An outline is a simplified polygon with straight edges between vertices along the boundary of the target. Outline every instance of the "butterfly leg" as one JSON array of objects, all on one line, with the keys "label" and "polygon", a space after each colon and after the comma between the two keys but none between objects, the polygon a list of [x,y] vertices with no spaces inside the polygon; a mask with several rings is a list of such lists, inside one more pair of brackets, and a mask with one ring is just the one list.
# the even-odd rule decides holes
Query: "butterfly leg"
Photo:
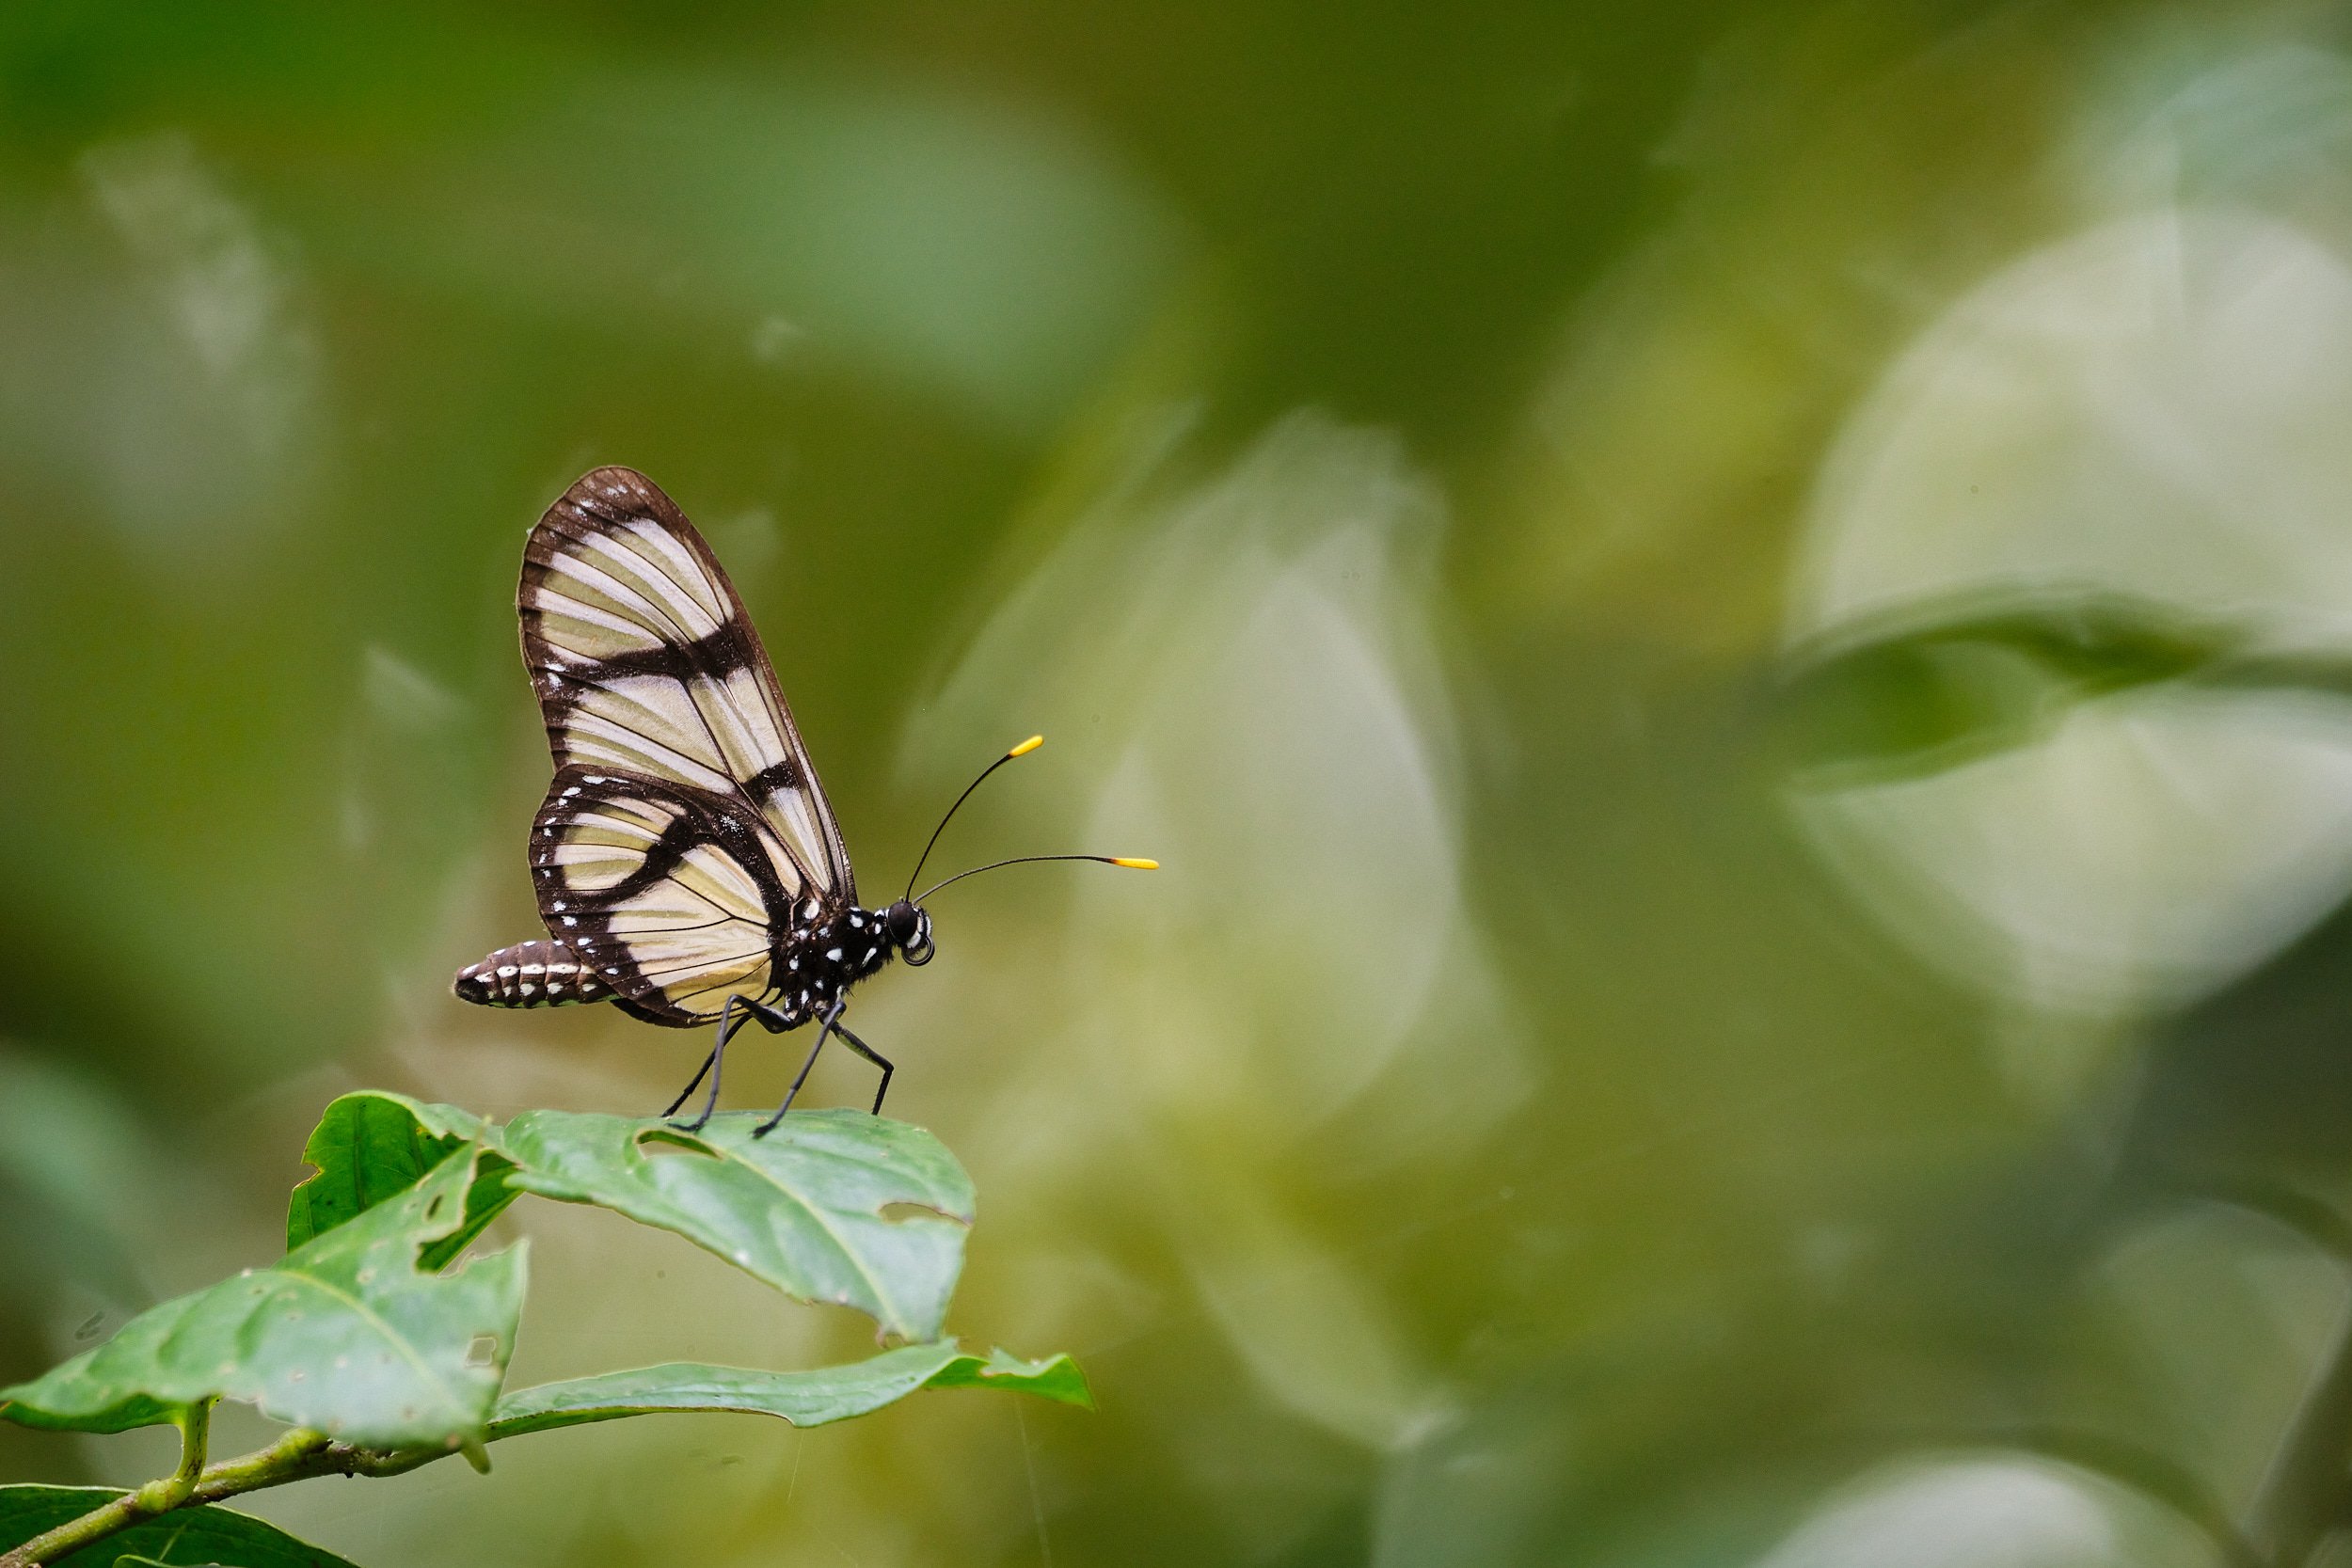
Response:
[{"label": "butterfly leg", "polygon": [[875,1052],[845,1025],[836,1023],[834,1030],[854,1052],[881,1069],[882,1076],[871,1114],[879,1117],[895,1069],[892,1063]]},{"label": "butterfly leg", "polygon": [[693,1077],[660,1115],[665,1118],[675,1114],[678,1109],[700,1085],[717,1058],[716,1050],[707,1054]]},{"label": "butterfly leg", "polygon": [[710,1078],[710,1089],[701,1112],[691,1122],[676,1124],[683,1131],[699,1131],[709,1119],[716,1108],[720,1088],[723,1053],[731,1037],[750,1015],[747,1007],[739,1019],[739,1006],[744,999],[730,994],[723,1005],[712,1051],[689,1085],[663,1113],[664,1117],[674,1115],[707,1073]]},{"label": "butterfly leg", "polygon": [[753,1132],[754,1138],[763,1137],[780,1124],[803,1086],[825,1043],[828,1035],[834,1031],[846,999],[837,999],[822,1020],[817,1038],[807,1057],[781,1104],[772,1116]]}]

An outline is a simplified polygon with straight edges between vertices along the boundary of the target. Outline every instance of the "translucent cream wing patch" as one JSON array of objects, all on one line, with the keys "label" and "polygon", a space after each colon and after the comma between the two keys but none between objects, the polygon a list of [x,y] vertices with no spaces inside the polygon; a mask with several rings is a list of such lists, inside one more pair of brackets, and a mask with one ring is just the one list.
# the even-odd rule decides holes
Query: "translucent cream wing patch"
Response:
[{"label": "translucent cream wing patch", "polygon": [[670,1023],[695,1023],[717,1018],[730,994],[767,1002],[776,994],[772,972],[773,934],[789,916],[791,895],[761,851],[762,830],[754,817],[728,802],[645,775],[600,772],[578,766],[560,770],[532,830],[533,875],[542,914],[550,931],[578,953],[599,982]]}]

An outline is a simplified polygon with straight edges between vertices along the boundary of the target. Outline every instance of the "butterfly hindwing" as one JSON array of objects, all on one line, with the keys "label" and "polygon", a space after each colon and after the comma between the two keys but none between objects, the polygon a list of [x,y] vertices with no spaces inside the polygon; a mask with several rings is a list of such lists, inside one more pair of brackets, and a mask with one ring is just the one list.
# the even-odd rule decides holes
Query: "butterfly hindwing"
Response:
[{"label": "butterfly hindwing", "polygon": [[731,797],[678,785],[659,778],[575,765],[560,769],[532,826],[533,881],[544,921],[640,1017],[682,1027],[717,1018],[730,994],[764,1000],[773,994],[773,936],[792,925],[796,905],[764,847],[764,828]]},{"label": "butterfly hindwing", "polygon": [[526,661],[537,690],[556,766],[660,780],[679,789],[736,802],[752,826],[758,857],[768,861],[791,903],[811,898],[836,908],[855,902],[853,880],[842,839],[761,644],[741,602],[706,542],[659,487],[631,469],[606,467],[585,475],[551,506],[529,537],[518,599]]}]

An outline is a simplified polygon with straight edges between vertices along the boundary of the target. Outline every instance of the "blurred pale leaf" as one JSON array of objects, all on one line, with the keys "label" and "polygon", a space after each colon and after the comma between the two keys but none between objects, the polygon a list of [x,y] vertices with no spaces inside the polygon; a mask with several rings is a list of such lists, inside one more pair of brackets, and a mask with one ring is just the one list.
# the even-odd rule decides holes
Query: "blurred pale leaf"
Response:
[{"label": "blurred pale leaf", "polygon": [[[256,1517],[210,1505],[183,1509],[135,1526],[56,1560],[52,1568],[105,1568],[123,1562],[167,1564],[174,1568],[197,1568],[208,1564],[227,1564],[238,1568],[354,1568],[346,1560],[311,1545]],[[0,1548],[11,1547],[89,1512],[123,1495],[110,1488],[13,1485],[0,1487]]]},{"label": "blurred pale leaf", "polygon": [[232,577],[226,568],[252,561],[252,547],[291,522],[322,478],[333,420],[305,280],[288,247],[185,134],[169,131],[93,145],[77,162],[89,205],[112,237],[83,255],[83,270],[115,284],[92,298],[87,281],[67,282],[40,305],[70,322],[82,310],[112,311],[111,328],[86,319],[69,333],[115,340],[111,354],[49,353],[68,420],[80,423],[75,482],[102,500],[102,514],[137,549],[130,559],[167,570],[175,586]]},{"label": "blurred pale leaf", "polygon": [[2196,1528],[2151,1498],[2087,1470],[2023,1455],[1994,1453],[1925,1458],[1883,1465],[1836,1494],[1757,1564],[1757,1568],[2201,1568],[2222,1561],[2221,1553]]},{"label": "blurred pale leaf", "polygon": [[[1136,437],[1133,473],[1122,473],[985,627],[922,725],[922,746],[945,782],[984,737],[958,725],[1006,724],[1005,691],[1049,735],[1074,736],[1099,763],[1066,774],[1040,766],[1027,784],[1041,842],[1054,815],[1084,823],[1078,838],[1141,845],[1170,868],[1145,887],[1109,878],[1073,882],[1072,1038],[1089,1042],[1118,1029],[1121,1049],[1081,1048],[1111,1094],[1239,1142],[1325,1119],[1380,1077],[1438,993],[1447,961],[1473,970],[1479,944],[1461,906],[1450,724],[1430,631],[1417,595],[1426,551],[1444,525],[1440,494],[1391,438],[1315,414],[1284,419],[1226,467],[1203,481],[1158,444],[1174,436],[1154,427]],[[1074,792],[1059,805],[1042,800],[1056,786]],[[1089,1114],[1073,1138],[1104,1125]]]},{"label": "blurred pale leaf", "polygon": [[715,1411],[771,1415],[803,1428],[870,1413],[924,1387],[1000,1387],[1090,1408],[1091,1398],[1081,1371],[1065,1354],[1026,1362],[996,1350],[988,1358],[961,1352],[953,1341],[900,1347],[858,1363],[794,1373],[698,1364],[675,1363],[545,1385],[509,1394],[500,1401],[490,1433],[500,1438],[549,1429],[651,1413]]},{"label": "blurred pale leaf", "polygon": [[1187,1249],[1204,1304],[1263,1391],[1280,1406],[1326,1430],[1376,1451],[1391,1450],[1442,1410],[1445,1395],[1418,1361],[1394,1308],[1369,1270],[1269,1203],[1229,1192],[1215,1210],[1197,1217]]},{"label": "blurred pale leaf", "polygon": [[2252,624],[2272,646],[2345,648],[2352,546],[2338,523],[2352,464],[2337,433],[2352,404],[2352,271],[2337,249],[2297,225],[2239,211],[2190,208],[2133,214],[2028,250],[1944,309],[1900,353],[1843,423],[1822,468],[1789,595],[1790,626],[1803,635],[1825,635],[1931,603],[2080,586]]},{"label": "blurred pale leaf", "polygon": [[2279,1437],[2312,1396],[2312,1380],[2341,1331],[2348,1300],[2343,1262],[2280,1217],[2230,1203],[2205,1202],[2152,1214],[2116,1238],[2099,1266],[2099,1281],[2146,1381],[2172,1418],[2168,1446],[2216,1494],[2236,1507],[2252,1503],[2277,1463]]},{"label": "blurred pale leaf", "polygon": [[1532,1560],[1536,1556],[1545,1513],[1561,1502],[1561,1476],[1574,1473],[1576,1418],[1514,1386],[1457,1410],[1436,1414],[1403,1433],[1388,1457],[1375,1506],[1375,1544],[1369,1568],[1483,1568],[1484,1564]]},{"label": "blurred pale leaf", "polygon": [[[1896,619],[2062,595],[2162,608],[2137,628],[2097,619],[2088,641],[2032,634],[1935,649],[1931,668],[1880,669],[1883,703],[1850,703],[1836,752],[1864,776],[1800,800],[1805,832],[1863,902],[1927,964],[2026,1008],[2106,1021],[2191,1001],[2249,972],[2340,904],[2352,882],[2352,709],[2340,702],[2352,652],[2352,548],[2340,523],[2350,466],[2339,432],[2352,405],[2352,274],[2337,243],[2291,215],[2185,200],[2174,199],[2028,245],[1936,310],[1842,418],[1818,474],[1786,602],[1790,635],[1817,645],[1846,645]],[[2153,175],[2186,150],[2162,128],[2168,110],[2130,158]]]},{"label": "blurred pale leaf", "polygon": [[78,1275],[102,1283],[120,1301],[145,1300],[137,1259],[144,1210],[162,1183],[148,1138],[122,1106],[77,1074],[9,1052],[0,1052],[0,1201],[20,1193],[28,1210],[0,1227],[0,1294],[37,1290],[48,1275]]},{"label": "blurred pale leaf", "polygon": [[918,1341],[935,1338],[961,1268],[964,1239],[976,1207],[971,1182],[951,1153],[926,1131],[850,1109],[794,1113],[764,1139],[752,1136],[765,1116],[752,1112],[723,1114],[692,1134],[661,1120],[552,1111],[527,1111],[496,1133],[496,1147],[516,1164],[514,1185],[547,1197],[603,1207],[647,1225],[675,1231],[798,1299],[854,1307],[873,1317],[883,1331]]},{"label": "blurred pale leaf", "polygon": [[465,1195],[474,1177],[474,1161],[451,1159],[404,1195],[298,1248],[274,1267],[247,1272],[141,1314],[107,1343],[29,1383],[0,1391],[0,1412],[26,1426],[110,1433],[156,1422],[167,1407],[220,1397],[251,1402],[274,1419],[324,1431],[348,1441],[385,1449],[480,1439],[511,1354],[524,1291],[524,1252],[520,1245],[445,1275],[420,1270],[419,1255],[466,1223]]}]

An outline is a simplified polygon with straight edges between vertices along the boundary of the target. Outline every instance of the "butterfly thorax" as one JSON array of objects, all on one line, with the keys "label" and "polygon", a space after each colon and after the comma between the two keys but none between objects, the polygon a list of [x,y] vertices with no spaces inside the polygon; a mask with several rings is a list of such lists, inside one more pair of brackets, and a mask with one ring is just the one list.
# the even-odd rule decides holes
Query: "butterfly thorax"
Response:
[{"label": "butterfly thorax", "polygon": [[850,987],[881,970],[893,955],[883,911],[850,907],[821,915],[816,925],[791,927],[775,944],[772,974],[777,995],[772,1006],[795,1024],[822,1017]]}]

